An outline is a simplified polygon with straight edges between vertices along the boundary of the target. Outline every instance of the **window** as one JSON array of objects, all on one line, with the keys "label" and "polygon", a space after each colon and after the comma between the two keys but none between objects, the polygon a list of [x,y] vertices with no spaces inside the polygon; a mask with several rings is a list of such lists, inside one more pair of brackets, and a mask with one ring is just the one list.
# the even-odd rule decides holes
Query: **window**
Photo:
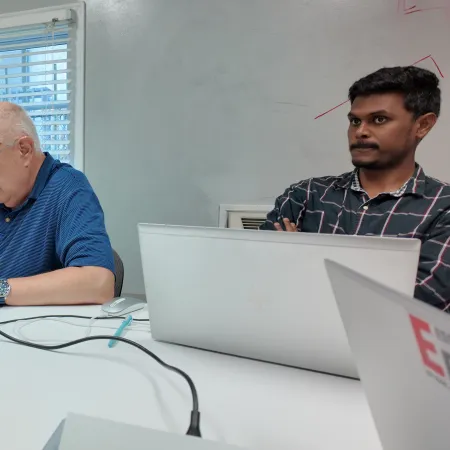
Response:
[{"label": "window", "polygon": [[6,101],[18,104],[26,110],[34,121],[40,138],[42,151],[48,152],[61,161],[70,163],[83,170],[84,116],[84,3],[80,3],[60,8],[47,8],[21,13],[0,15],[0,101]]}]

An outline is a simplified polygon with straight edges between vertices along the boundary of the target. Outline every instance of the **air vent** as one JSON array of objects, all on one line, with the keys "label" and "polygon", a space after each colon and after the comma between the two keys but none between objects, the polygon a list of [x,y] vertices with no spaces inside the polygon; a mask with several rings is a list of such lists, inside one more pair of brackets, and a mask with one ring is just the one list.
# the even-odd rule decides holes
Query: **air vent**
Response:
[{"label": "air vent", "polygon": [[261,225],[265,222],[267,214],[274,206],[269,205],[220,205],[219,227],[236,228],[251,230],[258,230]]},{"label": "air vent", "polygon": [[243,228],[246,229],[256,230],[260,228],[261,225],[265,222],[265,218],[254,218],[242,217],[241,219]]}]

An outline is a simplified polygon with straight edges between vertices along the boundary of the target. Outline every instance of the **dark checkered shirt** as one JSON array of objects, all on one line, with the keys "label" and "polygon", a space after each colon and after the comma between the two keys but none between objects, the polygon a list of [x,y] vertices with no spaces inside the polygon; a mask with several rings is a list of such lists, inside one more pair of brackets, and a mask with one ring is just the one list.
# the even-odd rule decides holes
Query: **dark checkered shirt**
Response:
[{"label": "dark checkered shirt", "polygon": [[415,294],[417,298],[446,311],[450,313],[450,185],[426,176],[419,165],[412,178],[396,192],[381,194],[371,200],[361,186],[357,170],[342,175],[304,180],[291,186],[276,200],[275,207],[269,214],[261,229],[274,230],[274,222],[280,222],[283,218],[287,218],[297,225],[298,231],[304,232],[338,234],[393,237],[418,238],[422,242]]}]

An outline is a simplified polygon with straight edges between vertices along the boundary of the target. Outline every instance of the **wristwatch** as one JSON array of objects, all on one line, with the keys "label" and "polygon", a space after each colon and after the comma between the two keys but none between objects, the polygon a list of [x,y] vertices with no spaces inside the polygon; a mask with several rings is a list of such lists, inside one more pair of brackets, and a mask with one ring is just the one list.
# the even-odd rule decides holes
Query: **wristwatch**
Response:
[{"label": "wristwatch", "polygon": [[10,293],[11,289],[10,285],[6,279],[0,279],[0,305],[2,305],[6,304],[6,299]]}]

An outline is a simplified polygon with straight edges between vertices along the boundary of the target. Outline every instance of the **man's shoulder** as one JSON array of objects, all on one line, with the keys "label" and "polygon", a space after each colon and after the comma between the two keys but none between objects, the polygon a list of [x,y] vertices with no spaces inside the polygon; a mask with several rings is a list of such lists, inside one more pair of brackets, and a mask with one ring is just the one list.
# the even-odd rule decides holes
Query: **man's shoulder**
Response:
[{"label": "man's shoulder", "polygon": [[442,180],[426,175],[425,178],[426,186],[424,187],[428,190],[436,190],[444,192],[447,194],[450,193],[450,183],[442,181]]},{"label": "man's shoulder", "polygon": [[346,172],[340,175],[323,176],[319,177],[313,177],[306,179],[300,181],[291,185],[291,189],[301,189],[324,188],[328,188],[332,186],[341,187],[348,187],[351,183],[354,172],[352,171],[350,172]]},{"label": "man's shoulder", "polygon": [[441,180],[427,175],[424,177],[425,185],[423,191],[423,196],[431,206],[430,209],[430,213],[434,218],[436,220],[442,224],[444,222],[447,224],[450,219],[450,183]]},{"label": "man's shoulder", "polygon": [[48,182],[47,187],[50,190],[54,192],[59,192],[68,196],[79,191],[92,191],[92,188],[85,174],[68,164],[56,161],[52,170],[52,174]]},{"label": "man's shoulder", "polygon": [[421,191],[422,195],[428,200],[432,200],[435,207],[442,211],[443,210],[450,210],[450,183],[446,182],[430,176],[426,175],[422,180],[424,181],[424,185]]}]

